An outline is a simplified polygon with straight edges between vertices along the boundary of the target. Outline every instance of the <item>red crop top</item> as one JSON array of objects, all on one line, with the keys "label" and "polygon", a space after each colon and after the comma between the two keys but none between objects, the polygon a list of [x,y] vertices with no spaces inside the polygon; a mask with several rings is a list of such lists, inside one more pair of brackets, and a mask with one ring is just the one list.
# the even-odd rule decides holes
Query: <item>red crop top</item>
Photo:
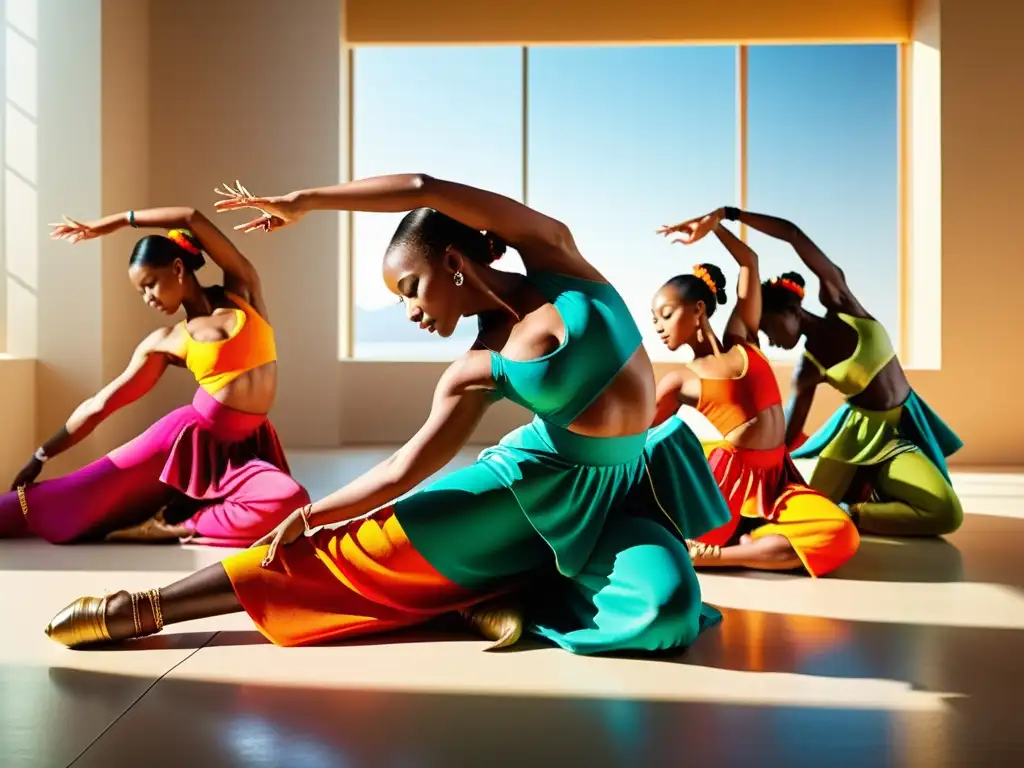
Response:
[{"label": "red crop top", "polygon": [[762,352],[753,344],[743,343],[737,346],[743,351],[746,361],[744,371],[739,377],[728,379],[701,378],[701,395],[696,407],[724,436],[751,420],[759,413],[782,402],[778,384],[769,362]]}]

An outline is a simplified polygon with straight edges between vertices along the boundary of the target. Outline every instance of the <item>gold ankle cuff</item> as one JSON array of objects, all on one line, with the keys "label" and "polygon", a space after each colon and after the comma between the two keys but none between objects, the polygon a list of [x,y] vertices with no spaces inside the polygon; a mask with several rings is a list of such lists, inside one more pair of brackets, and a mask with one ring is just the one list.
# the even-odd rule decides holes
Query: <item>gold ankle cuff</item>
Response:
[{"label": "gold ankle cuff", "polygon": [[686,539],[686,545],[692,561],[712,559],[718,559],[721,555],[721,547],[716,545],[710,545],[698,540]]},{"label": "gold ankle cuff", "polygon": [[155,632],[157,633],[163,630],[164,624],[162,612],[161,596],[158,589],[152,589],[146,592],[146,596],[149,600],[154,620]]}]

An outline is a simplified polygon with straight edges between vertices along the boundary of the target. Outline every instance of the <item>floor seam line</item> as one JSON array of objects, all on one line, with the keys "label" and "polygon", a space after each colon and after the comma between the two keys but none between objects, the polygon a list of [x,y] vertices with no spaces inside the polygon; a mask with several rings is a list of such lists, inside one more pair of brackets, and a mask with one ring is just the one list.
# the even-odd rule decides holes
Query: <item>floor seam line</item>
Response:
[{"label": "floor seam line", "polygon": [[220,632],[218,631],[213,633],[209,639],[157,677],[154,681],[109,724],[68,764],[66,768],[71,768],[76,763],[108,732],[122,719],[160,682],[176,669],[194,656],[213,641]]}]

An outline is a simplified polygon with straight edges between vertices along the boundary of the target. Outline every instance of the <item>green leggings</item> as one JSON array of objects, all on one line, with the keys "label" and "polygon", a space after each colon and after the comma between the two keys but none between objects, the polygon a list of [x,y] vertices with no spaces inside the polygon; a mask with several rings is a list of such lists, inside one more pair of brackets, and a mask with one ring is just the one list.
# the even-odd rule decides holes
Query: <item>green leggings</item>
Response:
[{"label": "green leggings", "polygon": [[[871,480],[876,496],[886,500],[855,503],[849,506],[858,519],[858,528],[864,533],[894,536],[933,536],[949,534],[957,530],[963,522],[963,512],[960,501],[950,484],[935,465],[919,449],[900,454],[876,467],[877,472]],[[838,503],[861,467],[821,457],[815,467],[810,485]]]}]

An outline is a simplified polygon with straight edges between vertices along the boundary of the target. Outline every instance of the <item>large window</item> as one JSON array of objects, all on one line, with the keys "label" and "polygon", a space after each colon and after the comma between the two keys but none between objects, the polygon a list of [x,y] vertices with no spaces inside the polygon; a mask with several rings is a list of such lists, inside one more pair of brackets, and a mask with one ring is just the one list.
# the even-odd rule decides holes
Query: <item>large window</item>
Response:
[{"label": "large window", "polygon": [[[883,323],[894,340],[899,338],[898,285],[898,108],[897,49],[895,45],[848,45],[840,46],[778,46],[750,47],[748,55],[748,209],[792,219],[844,270],[849,284],[865,308]],[[758,251],[765,277],[791,270],[799,271],[807,281],[807,308],[819,312],[818,284],[788,245],[751,231],[747,241]],[[773,349],[776,358],[785,354]]]},{"label": "large window", "polygon": [[[690,247],[675,245],[655,234],[657,227],[706,212],[736,199],[736,49],[732,47],[531,48],[528,72],[528,204],[565,222],[571,228],[582,253],[620,290],[643,334],[652,358],[672,359],[655,334],[649,305],[655,292],[668,279],[700,262],[714,261],[733,277],[729,256],[712,238]],[[728,313],[713,318],[719,326]]]},{"label": "large window", "polygon": [[[353,167],[355,178],[391,173],[421,172],[478,186],[522,200],[523,132],[522,51],[519,47],[389,47],[359,49],[354,56],[353,120]],[[366,359],[418,360],[453,359],[466,350],[475,337],[476,323],[464,319],[451,339],[445,340],[429,335],[407,320],[404,308],[382,283],[381,258],[402,215],[358,214],[354,216],[355,328],[355,357]],[[499,262],[504,269],[517,269],[518,261],[511,253]]]},{"label": "large window", "polygon": [[[389,47],[358,49],[354,63],[353,118],[355,177],[420,170],[502,192],[567,223],[583,252],[621,291],[655,360],[684,359],[665,351],[654,333],[649,308],[652,295],[667,279],[705,260],[718,264],[727,275],[729,300],[711,323],[720,332],[734,306],[737,269],[714,236],[688,249],[656,236],[655,229],[729,203],[784,217],[800,224],[843,269],[860,301],[899,338],[897,47],[893,45],[834,45],[748,47],[745,82],[735,46],[619,47]],[[407,318],[380,278],[381,258],[400,215],[355,215],[355,356],[363,359],[452,359],[465,350],[475,334],[475,323],[465,320],[450,341],[424,335]],[[760,255],[765,278],[795,268],[808,280],[808,309],[820,311],[817,283],[788,246],[749,230],[747,239]],[[502,269],[521,270],[521,263],[512,255],[501,262]],[[799,353],[771,350],[772,356],[783,359]]]}]

